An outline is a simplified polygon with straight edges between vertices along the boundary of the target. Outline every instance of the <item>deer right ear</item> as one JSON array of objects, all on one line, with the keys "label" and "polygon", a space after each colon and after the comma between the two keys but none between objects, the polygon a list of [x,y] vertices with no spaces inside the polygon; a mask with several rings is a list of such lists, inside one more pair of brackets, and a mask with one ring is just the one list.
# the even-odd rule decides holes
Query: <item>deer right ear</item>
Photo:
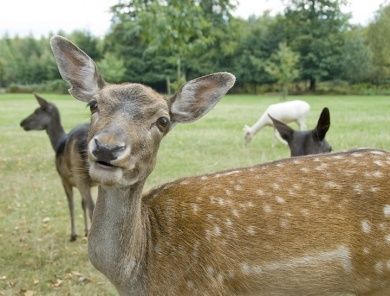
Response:
[{"label": "deer right ear", "polygon": [[71,95],[80,100],[86,102],[90,101],[98,92],[104,86],[105,82],[100,75],[94,62],[88,55],[71,42],[63,37],[57,35],[52,37],[50,41],[52,50],[60,73],[63,79],[71,85],[69,92]]},{"label": "deer right ear", "polygon": [[290,141],[292,138],[294,131],[293,129],[284,123],[274,118],[269,114],[268,115],[269,117],[272,121],[274,126],[277,130],[282,138],[288,142],[290,142]]},{"label": "deer right ear", "polygon": [[328,108],[326,106],[322,111],[319,118],[317,125],[314,131],[315,131],[315,135],[319,138],[318,139],[322,141],[324,139],[327,132],[330,126],[330,113]]}]

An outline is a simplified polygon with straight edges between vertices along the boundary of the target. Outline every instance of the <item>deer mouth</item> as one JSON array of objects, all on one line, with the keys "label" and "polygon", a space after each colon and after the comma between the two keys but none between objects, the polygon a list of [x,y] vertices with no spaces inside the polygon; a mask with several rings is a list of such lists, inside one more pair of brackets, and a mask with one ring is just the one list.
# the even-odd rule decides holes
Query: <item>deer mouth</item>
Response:
[{"label": "deer mouth", "polygon": [[110,163],[103,161],[96,161],[96,162],[99,166],[100,167],[104,168],[105,169],[115,168],[117,166],[115,166]]}]

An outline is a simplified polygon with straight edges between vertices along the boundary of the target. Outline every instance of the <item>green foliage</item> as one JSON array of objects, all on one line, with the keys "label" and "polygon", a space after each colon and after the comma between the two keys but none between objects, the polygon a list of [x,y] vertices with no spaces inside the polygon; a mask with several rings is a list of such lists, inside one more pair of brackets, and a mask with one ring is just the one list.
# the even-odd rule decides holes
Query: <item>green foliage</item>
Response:
[{"label": "green foliage", "polygon": [[373,58],[372,53],[370,49],[366,44],[364,36],[364,31],[360,28],[355,28],[345,33],[345,42],[341,49],[342,57],[340,61],[341,69],[341,73],[340,78],[351,83],[359,83],[363,82],[368,81],[372,78],[374,73],[373,62]]},{"label": "green foliage", "polygon": [[344,43],[343,32],[348,29],[348,22],[349,16],[341,12],[340,6],[346,2],[342,0],[290,0],[285,13],[285,26],[287,29],[287,40],[291,47],[300,54],[300,58],[301,78],[310,81],[310,89],[315,91],[316,81],[324,79],[337,79],[340,72],[339,62],[342,58],[341,49]]},{"label": "green foliage", "polygon": [[[367,27],[358,27],[349,25],[349,16],[340,12],[345,0],[285,0],[286,8],[283,14],[272,16],[268,13],[247,19],[235,18],[230,14],[237,0],[120,0],[112,8],[113,17],[110,32],[103,38],[98,38],[85,31],[76,31],[67,35],[60,32],[74,42],[96,61],[106,80],[111,82],[134,81],[147,84],[163,92],[168,90],[169,80],[175,89],[181,85],[183,79],[191,79],[214,72],[227,71],[234,73],[237,79],[234,91],[255,93],[267,91],[274,93],[277,82],[286,90],[288,84],[282,84],[281,73],[275,73],[276,56],[280,43],[285,42],[291,50],[299,55],[298,66],[299,76],[289,88],[293,92],[315,91],[319,82],[343,81],[352,88],[357,84],[362,85],[374,84],[381,87],[367,88],[382,91],[390,82],[390,9],[388,4],[380,9],[374,22]],[[26,90],[26,86],[46,85],[50,81],[60,79],[57,67],[50,49],[48,37],[37,39],[30,36],[23,38],[4,35],[0,40],[0,90],[14,85],[13,89]]]},{"label": "green foliage", "polygon": [[291,50],[285,42],[279,44],[279,50],[273,54],[272,54],[265,67],[266,71],[275,78],[282,88],[282,96],[284,100],[288,94],[288,85],[292,82],[298,77],[299,73],[297,66],[299,59],[299,55]]},{"label": "green foliage", "polygon": [[211,30],[217,26],[222,26],[230,16],[230,10],[232,7],[229,0],[169,0],[165,1],[155,0],[143,1],[133,0],[123,1],[113,7],[114,16],[118,24],[131,27],[137,30],[137,35],[146,46],[146,51],[153,54],[158,53],[169,53],[170,58],[174,56],[175,60],[172,64],[172,59],[166,59],[167,63],[171,65],[173,64],[177,67],[176,76],[176,80],[182,79],[182,75],[186,76],[186,72],[189,67],[188,62],[195,53],[206,49],[207,45],[211,44],[215,39]]},{"label": "green foliage", "polygon": [[375,67],[376,81],[378,83],[384,82],[385,83],[390,83],[390,42],[389,38],[390,34],[390,3],[386,6],[381,7],[378,11],[374,22],[369,25],[367,35],[368,43],[371,50],[373,54],[373,62]]},{"label": "green foliage", "polygon": [[116,83],[123,82],[123,79],[125,75],[125,71],[126,71],[123,59],[119,58],[113,54],[109,52],[107,52],[104,56],[104,58],[99,62],[98,63],[98,67],[102,74],[105,80],[112,83]]}]

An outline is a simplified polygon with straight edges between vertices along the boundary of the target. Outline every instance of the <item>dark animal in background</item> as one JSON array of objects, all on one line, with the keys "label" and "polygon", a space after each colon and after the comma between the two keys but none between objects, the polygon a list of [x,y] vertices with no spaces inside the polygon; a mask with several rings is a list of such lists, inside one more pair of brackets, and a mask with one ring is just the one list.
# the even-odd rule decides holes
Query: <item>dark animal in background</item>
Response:
[{"label": "dark animal in background", "polygon": [[287,141],[291,152],[291,156],[298,156],[331,152],[332,149],[328,142],[326,141],[325,136],[330,126],[330,114],[328,108],[324,108],[321,113],[317,125],[313,130],[301,131],[297,131],[293,129],[284,123],[274,118],[270,114],[269,116],[273,122],[274,126],[277,130],[282,138]]},{"label": "dark animal in background", "polygon": [[85,124],[77,126],[67,134],[65,132],[61,124],[59,109],[53,104],[48,102],[37,94],[35,96],[40,106],[19,124],[27,131],[36,130],[46,130],[56,155],[55,160],[56,168],[60,176],[67,198],[70,213],[71,223],[71,232],[70,241],[76,240],[77,236],[75,227],[74,214],[73,187],[78,189],[82,198],[82,205],[84,217],[85,234],[87,237],[88,231],[88,223],[87,210],[91,221],[94,208],[94,203],[91,194],[91,190],[92,182],[88,174],[87,149],[87,140],[89,124]]}]

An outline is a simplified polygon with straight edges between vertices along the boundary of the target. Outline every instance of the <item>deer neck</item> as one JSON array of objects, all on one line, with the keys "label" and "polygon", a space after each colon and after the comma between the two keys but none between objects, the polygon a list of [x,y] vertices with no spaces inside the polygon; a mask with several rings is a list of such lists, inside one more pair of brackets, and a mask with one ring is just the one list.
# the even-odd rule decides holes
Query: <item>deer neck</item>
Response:
[{"label": "deer neck", "polygon": [[52,146],[55,152],[57,149],[60,145],[62,141],[66,138],[66,134],[59,120],[52,120],[54,121],[50,123],[46,130],[46,131],[48,135]]},{"label": "deer neck", "polygon": [[93,265],[110,279],[110,280],[117,288],[119,292],[126,291],[126,295],[130,290],[136,293],[141,294],[143,290],[142,279],[145,271],[147,255],[147,245],[149,229],[148,216],[142,206],[142,191],[144,182],[135,184],[130,187],[122,188],[107,187],[99,186],[97,203],[94,211],[88,246],[90,259]]}]

